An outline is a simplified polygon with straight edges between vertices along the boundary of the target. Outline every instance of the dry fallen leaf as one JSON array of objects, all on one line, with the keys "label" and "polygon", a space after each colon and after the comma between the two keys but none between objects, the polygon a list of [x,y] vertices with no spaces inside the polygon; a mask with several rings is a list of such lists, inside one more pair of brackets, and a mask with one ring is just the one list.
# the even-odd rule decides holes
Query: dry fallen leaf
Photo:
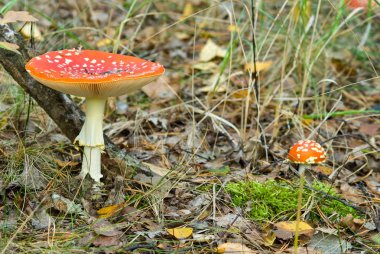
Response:
[{"label": "dry fallen leaf", "polygon": [[162,76],[155,81],[143,87],[142,90],[145,94],[147,94],[149,98],[154,99],[158,98],[163,99],[172,99],[176,98],[176,92],[178,89],[178,87],[172,86],[169,85],[169,78],[165,76]]},{"label": "dry fallen leaf", "polygon": [[[272,66],[273,62],[271,61],[265,61],[263,62],[256,62],[256,70],[257,72],[264,71],[268,69]],[[253,72],[255,71],[255,68],[254,63],[246,63],[244,67],[246,71]]]},{"label": "dry fallen leaf", "polygon": [[114,236],[97,236],[93,242],[91,243],[95,246],[99,247],[103,247],[116,246],[121,244],[120,236],[118,235]]},{"label": "dry fallen leaf", "polygon": [[121,203],[121,204],[112,205],[105,207],[102,208],[97,211],[97,213],[99,216],[99,218],[104,218],[102,219],[108,218],[114,215],[123,209],[125,205],[125,203]]},{"label": "dry fallen leaf", "polygon": [[218,68],[218,65],[213,62],[202,62],[200,63],[194,64],[193,67],[195,69],[205,71],[214,70]]},{"label": "dry fallen leaf", "polygon": [[320,165],[315,166],[317,167],[313,167],[313,170],[321,174],[328,176],[332,174],[333,170],[331,167]]},{"label": "dry fallen leaf", "polygon": [[6,42],[0,42],[0,48],[1,48],[14,52],[18,54],[22,54],[17,50],[19,47],[18,45]]},{"label": "dry fallen leaf", "polygon": [[181,19],[183,19],[193,14],[194,10],[193,11],[193,6],[191,2],[187,2],[185,5],[182,16],[181,15]]},{"label": "dry fallen leaf", "polygon": [[109,221],[105,220],[100,220],[94,224],[92,228],[96,234],[104,236],[117,236],[122,234],[123,232],[119,230],[118,231],[118,226],[110,223]]},{"label": "dry fallen leaf", "polygon": [[379,124],[375,123],[374,124],[362,123],[360,126],[359,131],[360,133],[365,134],[370,136],[374,136],[378,134],[378,131],[380,127]]},{"label": "dry fallen leaf", "polygon": [[79,162],[71,161],[63,161],[55,158],[53,159],[56,164],[61,168],[64,168],[69,166],[70,167],[76,166],[80,163]]},{"label": "dry fallen leaf", "polygon": [[4,24],[9,23],[20,21],[27,22],[35,22],[39,20],[33,16],[26,11],[8,11],[0,21],[0,24]]},{"label": "dry fallen leaf", "polygon": [[202,49],[200,53],[200,55],[199,60],[202,62],[207,62],[211,60],[216,57],[224,57],[226,53],[226,50],[221,48],[210,39],[209,39]]},{"label": "dry fallen leaf", "polygon": [[179,240],[186,239],[192,236],[193,230],[192,228],[185,227],[183,228],[176,228],[166,229],[167,232],[172,236]]},{"label": "dry fallen leaf", "polygon": [[96,42],[96,46],[100,48],[101,47],[107,46],[112,44],[114,42],[110,39],[108,38],[104,38]]},{"label": "dry fallen leaf", "polygon": [[[279,222],[274,225],[277,228],[274,232],[277,237],[281,239],[286,240],[293,238],[294,235],[296,231],[296,221],[282,221],[284,222]],[[305,235],[311,237],[314,233],[314,228],[312,227],[308,224],[306,222],[300,221],[299,224],[299,235]]]},{"label": "dry fallen leaf", "polygon": [[347,183],[343,183],[342,185],[341,183],[340,189],[344,198],[357,204],[360,204],[365,202],[366,201],[364,197],[360,192],[359,190]]},{"label": "dry fallen leaf", "polygon": [[82,206],[80,204],[76,204],[76,203],[56,193],[53,193],[51,196],[53,203],[55,209],[63,213],[74,214],[82,214],[83,212]]},{"label": "dry fallen leaf", "polygon": [[217,253],[232,254],[253,254],[257,253],[249,248],[245,245],[241,243],[236,243],[229,242],[225,243],[218,245],[217,249]]}]

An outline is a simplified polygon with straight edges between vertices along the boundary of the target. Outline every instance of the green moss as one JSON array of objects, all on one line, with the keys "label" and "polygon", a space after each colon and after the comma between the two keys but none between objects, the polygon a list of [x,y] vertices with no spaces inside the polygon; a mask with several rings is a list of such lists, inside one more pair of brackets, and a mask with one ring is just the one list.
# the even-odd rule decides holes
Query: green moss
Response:
[{"label": "green moss", "polygon": [[[298,188],[286,182],[282,181],[278,182],[273,180],[270,180],[263,183],[253,182],[255,181],[246,182],[230,183],[226,185],[226,191],[231,195],[233,204],[236,206],[250,209],[249,216],[254,220],[262,221],[269,220],[284,220],[289,219],[296,214],[297,206],[297,200]],[[319,215],[316,207],[318,206],[327,217],[334,216],[329,219],[338,219],[347,215],[348,213],[358,218],[358,215],[354,209],[338,201],[325,196],[318,192],[314,192],[308,189],[304,189],[302,204],[305,205],[309,198],[314,194],[314,201],[310,215],[310,219],[315,220],[319,220]],[[330,196],[339,197],[334,188],[321,182],[316,182],[312,184],[314,189],[328,193]]]}]

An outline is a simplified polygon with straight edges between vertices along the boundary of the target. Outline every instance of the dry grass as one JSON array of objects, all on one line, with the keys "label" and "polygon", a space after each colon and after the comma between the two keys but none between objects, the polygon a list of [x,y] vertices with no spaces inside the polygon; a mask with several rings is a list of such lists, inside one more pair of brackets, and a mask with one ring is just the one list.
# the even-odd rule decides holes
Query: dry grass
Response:
[{"label": "dry grass", "polygon": [[[360,194],[356,202],[349,198],[350,203],[366,209],[368,222],[378,211],[378,197],[364,182],[374,179],[379,170],[379,129],[371,136],[371,128],[379,124],[380,81],[379,76],[380,13],[345,9],[342,1],[314,1],[309,14],[307,1],[257,1],[253,20],[249,1],[190,1],[192,10],[184,14],[185,1],[57,1],[3,1],[6,10],[27,10],[39,19],[38,26],[45,40],[33,42],[32,47],[39,53],[62,48],[82,47],[135,55],[165,64],[167,78],[159,81],[161,96],[150,97],[143,93],[108,100],[105,130],[118,145],[145,162],[157,167],[167,174],[161,179],[147,179],[118,169],[117,165],[106,163],[101,199],[92,200],[79,180],[74,179],[80,169],[80,154],[60,133],[56,126],[3,71],[1,77],[0,116],[0,246],[7,246],[7,252],[30,253],[71,253],[113,251],[131,251],[135,246],[140,247],[140,253],[210,253],[217,243],[233,239],[244,242],[263,253],[285,248],[288,241],[279,241],[265,248],[262,237],[252,237],[257,230],[263,236],[266,228],[252,220],[244,230],[230,232],[228,227],[218,225],[218,218],[230,213],[245,217],[245,211],[237,212],[223,188],[227,183],[239,180],[289,179],[296,178],[291,165],[284,164],[287,150],[296,140],[307,138],[322,142],[330,157],[325,166],[334,172],[330,177],[311,173],[313,177],[330,183],[338,189],[346,182]],[[109,219],[114,224],[125,223],[119,247],[96,247],[83,240],[93,228],[96,209],[125,201],[123,211]],[[188,241],[182,244],[165,235],[163,229],[183,225],[191,227],[200,234],[215,236],[215,241]],[[215,66],[197,70],[199,54],[209,38],[226,50],[224,56],[214,58],[206,63]],[[377,246],[370,238],[371,234],[355,238],[355,233],[345,228],[341,238],[350,241],[357,250],[375,251]],[[50,200],[53,192],[82,206],[82,212],[69,213]],[[244,68],[253,61],[255,50],[257,62],[272,61],[272,67],[259,73],[259,79],[255,81],[253,72]],[[45,208],[49,215],[49,226],[39,230],[33,220]],[[20,180],[25,169],[32,169],[34,179]],[[318,227],[337,227],[322,216]],[[211,170],[228,167],[228,173],[215,174]],[[156,231],[162,232],[150,238],[143,235]],[[80,98],[74,98],[77,103],[84,103]],[[253,26],[256,46],[253,45]]]}]

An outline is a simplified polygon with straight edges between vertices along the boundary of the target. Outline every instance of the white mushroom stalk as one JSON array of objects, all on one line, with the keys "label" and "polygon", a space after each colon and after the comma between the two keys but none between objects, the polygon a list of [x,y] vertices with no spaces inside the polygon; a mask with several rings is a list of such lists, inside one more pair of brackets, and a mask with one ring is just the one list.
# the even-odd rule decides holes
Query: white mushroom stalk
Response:
[{"label": "white mushroom stalk", "polygon": [[103,130],[103,122],[104,110],[106,99],[100,98],[86,98],[86,115],[85,122],[79,134],[76,138],[74,142],[80,146],[84,147],[82,166],[80,175],[83,179],[87,174],[91,174],[89,176],[97,182],[100,182],[100,178],[102,178],[101,169],[101,154],[105,147],[104,145]]},{"label": "white mushroom stalk", "polygon": [[82,167],[80,175],[83,179],[87,174],[98,183],[102,177],[101,170],[101,154],[105,148],[104,145],[102,125],[105,103],[108,97],[118,96],[134,92],[156,79],[163,74],[165,70],[162,65],[142,59],[134,57],[92,50],[86,50],[68,49],[66,50],[54,51],[35,57],[28,62],[25,67],[31,76],[42,84],[46,86],[64,93],[86,98],[86,106],[87,106],[85,123],[74,142],[80,146],[84,147]]}]

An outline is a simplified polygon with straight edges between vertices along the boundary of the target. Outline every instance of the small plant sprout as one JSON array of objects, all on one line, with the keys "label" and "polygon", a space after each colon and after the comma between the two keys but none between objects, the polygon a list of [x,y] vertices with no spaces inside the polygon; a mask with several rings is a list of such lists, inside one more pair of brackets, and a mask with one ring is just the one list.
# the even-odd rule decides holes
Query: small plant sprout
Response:
[{"label": "small plant sprout", "polygon": [[300,183],[299,190],[297,205],[296,226],[294,245],[294,253],[297,253],[298,249],[299,225],[301,215],[301,211],[302,195],[305,178],[305,170],[309,165],[322,163],[326,161],[326,152],[320,144],[313,140],[300,140],[290,148],[288,155],[288,160],[293,163],[299,164]]},{"label": "small plant sprout", "polygon": [[117,96],[134,92],[157,78],[164,73],[164,67],[160,64],[141,59],[135,57],[92,50],[88,50],[66,49],[68,50],[54,51],[32,58],[26,65],[26,69],[32,77],[44,85],[61,92],[82,97],[86,97],[86,117],[85,122],[79,134],[73,142],[84,147],[84,151],[82,165],[82,169],[80,175],[83,179],[88,173],[95,182],[100,182],[101,175],[101,153],[105,148],[104,143],[102,126],[105,103],[108,97]]}]

